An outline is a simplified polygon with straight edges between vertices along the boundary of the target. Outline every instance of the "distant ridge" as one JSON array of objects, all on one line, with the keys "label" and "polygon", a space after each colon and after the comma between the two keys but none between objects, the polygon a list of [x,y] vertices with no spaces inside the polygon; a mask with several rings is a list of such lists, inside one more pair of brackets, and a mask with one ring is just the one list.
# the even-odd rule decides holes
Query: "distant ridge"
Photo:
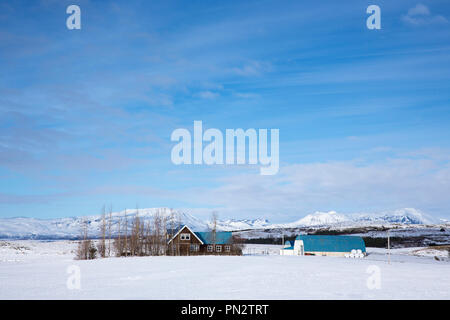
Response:
[{"label": "distant ridge", "polygon": [[360,225],[398,224],[404,224],[408,225],[413,224],[435,224],[444,223],[444,221],[440,221],[429,216],[414,208],[403,208],[391,212],[373,213],[341,214],[336,213],[335,211],[323,212],[317,212],[310,214],[299,220],[292,223],[275,225],[279,227],[298,227],[311,226],[315,227],[320,226],[333,226],[340,225],[344,226],[353,225],[357,226]]},{"label": "distant ridge", "polygon": [[[341,214],[334,211],[312,213],[294,222],[282,224],[272,224],[266,219],[238,219],[220,220],[217,224],[217,229],[223,231],[234,231],[252,229],[266,229],[312,227],[316,228],[325,227],[343,227],[398,224],[407,225],[420,225],[445,224],[449,221],[434,219],[414,208],[403,208],[391,212],[348,214]],[[75,239],[80,235],[82,222],[87,221],[89,228],[89,237],[96,237],[100,236],[101,215],[53,219],[19,218],[0,218],[0,239]],[[132,209],[112,213],[112,225],[113,235],[116,231],[119,218],[123,226],[125,213],[128,218],[128,226],[131,227],[132,219],[138,214],[146,223],[152,220],[156,214],[166,218],[168,226],[180,224],[186,224],[196,231],[204,231],[210,228],[209,222],[201,220],[187,213],[167,208],[148,208],[136,210]]]},{"label": "distant ridge", "polygon": [[[102,221],[101,215],[77,217],[50,219],[22,218],[12,218],[0,219],[0,239],[73,239],[78,238],[81,233],[81,228],[83,221],[87,221],[89,237],[98,237],[100,234],[100,228]],[[123,229],[126,213],[127,219],[128,230],[130,230],[133,219],[137,215],[146,223],[154,218],[156,214],[166,218],[168,227],[174,226],[175,227],[179,224],[187,224],[192,228],[199,231],[206,230],[208,227],[206,223],[196,218],[189,214],[167,208],[148,208],[144,209],[128,209],[118,212],[111,213],[112,219],[111,225],[113,236],[117,231],[117,225],[120,219]]]}]

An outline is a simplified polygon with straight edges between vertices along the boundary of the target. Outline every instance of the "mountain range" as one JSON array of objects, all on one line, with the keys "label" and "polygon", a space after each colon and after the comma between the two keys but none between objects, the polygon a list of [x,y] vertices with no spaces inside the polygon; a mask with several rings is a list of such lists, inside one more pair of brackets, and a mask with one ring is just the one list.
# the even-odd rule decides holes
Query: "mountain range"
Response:
[{"label": "mountain range", "polygon": [[[348,214],[341,214],[334,211],[326,212],[316,212],[308,215],[294,222],[281,224],[272,224],[266,219],[244,219],[238,220],[234,219],[217,221],[217,230],[232,231],[255,229],[296,228],[306,227],[317,228],[334,226],[339,227],[382,225],[400,224],[407,225],[427,225],[448,223],[449,221],[433,219],[415,208],[405,208],[389,212],[384,212],[376,214],[370,213]],[[83,223],[87,224],[90,237],[98,237],[100,233],[100,228],[102,224],[102,215],[75,217],[52,219],[25,218],[21,217],[0,219],[0,239],[75,239],[81,235]],[[181,224],[186,224],[195,231],[202,231],[210,229],[211,225],[210,221],[203,221],[187,213],[167,208],[149,208],[145,209],[129,209],[119,212],[111,212],[111,225],[112,235],[117,234],[118,225],[120,220],[123,234],[126,218],[129,231],[137,214],[144,223],[152,222],[156,215],[166,219],[168,228],[175,227]]]}]

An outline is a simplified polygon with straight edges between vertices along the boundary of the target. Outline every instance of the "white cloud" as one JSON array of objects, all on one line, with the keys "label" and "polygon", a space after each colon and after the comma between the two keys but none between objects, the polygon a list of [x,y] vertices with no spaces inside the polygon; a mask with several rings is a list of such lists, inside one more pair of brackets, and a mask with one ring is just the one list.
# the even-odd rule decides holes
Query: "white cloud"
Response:
[{"label": "white cloud", "polygon": [[450,163],[433,157],[414,158],[404,157],[390,159],[376,163],[360,163],[356,161],[300,164],[295,164],[282,167],[277,175],[269,177],[257,175],[258,173],[235,176],[220,180],[221,185],[213,189],[209,188],[187,191],[184,195],[186,201],[196,205],[220,208],[221,216],[244,217],[266,216],[273,220],[288,221],[318,210],[326,211],[333,210],[344,212],[360,212],[388,210],[405,207],[414,207],[438,217],[443,217],[448,214],[450,203],[448,192],[450,188]]},{"label": "white cloud", "polygon": [[409,9],[407,14],[402,16],[402,20],[406,23],[412,25],[418,25],[448,23],[448,20],[444,16],[440,15],[432,15],[428,7],[422,4],[417,4],[416,6]]},{"label": "white cloud", "polygon": [[241,67],[235,67],[231,69],[232,72],[240,76],[258,76],[262,74],[271,70],[272,68],[271,64],[267,62],[253,61],[250,62]]},{"label": "white cloud", "polygon": [[199,93],[198,92],[198,96],[203,99],[214,99],[218,97],[219,95],[220,94],[210,91],[203,91]]},{"label": "white cloud", "polygon": [[422,4],[418,4],[414,7],[409,9],[408,11],[408,15],[410,16],[425,15],[429,15],[430,13],[430,11],[428,7]]},{"label": "white cloud", "polygon": [[233,95],[239,98],[246,99],[250,99],[259,98],[260,96],[260,95],[253,93],[242,93],[238,92]]}]

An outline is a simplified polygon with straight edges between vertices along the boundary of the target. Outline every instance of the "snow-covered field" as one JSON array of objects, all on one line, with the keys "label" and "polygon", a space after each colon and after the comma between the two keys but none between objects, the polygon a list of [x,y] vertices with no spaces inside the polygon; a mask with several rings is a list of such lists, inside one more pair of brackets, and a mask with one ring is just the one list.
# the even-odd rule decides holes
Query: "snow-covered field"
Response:
[{"label": "snow-covered field", "polygon": [[[76,243],[68,241],[42,242],[36,241],[0,241],[0,299],[450,299],[450,260],[440,251],[439,261],[434,258],[435,252],[413,248],[391,250],[391,265],[387,261],[386,250],[368,248],[369,255],[363,259],[303,256],[278,256],[279,246],[261,245],[248,245],[243,256],[152,257],[110,258],[87,261],[73,260]],[[81,287],[77,290],[77,269]]]}]

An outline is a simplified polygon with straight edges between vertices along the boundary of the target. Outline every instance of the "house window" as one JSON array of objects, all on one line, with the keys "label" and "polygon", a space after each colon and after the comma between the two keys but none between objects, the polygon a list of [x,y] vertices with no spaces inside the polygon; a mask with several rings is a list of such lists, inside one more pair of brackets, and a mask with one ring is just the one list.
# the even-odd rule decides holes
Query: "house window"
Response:
[{"label": "house window", "polygon": [[196,252],[200,251],[199,250],[199,245],[197,244],[191,244],[190,246],[190,250]]},{"label": "house window", "polygon": [[213,246],[212,245],[208,245],[207,247],[207,251],[210,252],[214,251],[213,250]]},{"label": "house window", "polygon": [[225,252],[230,252],[230,248],[231,249],[230,245],[226,245],[225,248]]},{"label": "house window", "polygon": [[182,233],[180,236],[180,240],[190,240],[190,234],[188,233]]},{"label": "house window", "polygon": [[216,248],[216,252],[221,252],[222,250],[222,246],[217,245]]}]

